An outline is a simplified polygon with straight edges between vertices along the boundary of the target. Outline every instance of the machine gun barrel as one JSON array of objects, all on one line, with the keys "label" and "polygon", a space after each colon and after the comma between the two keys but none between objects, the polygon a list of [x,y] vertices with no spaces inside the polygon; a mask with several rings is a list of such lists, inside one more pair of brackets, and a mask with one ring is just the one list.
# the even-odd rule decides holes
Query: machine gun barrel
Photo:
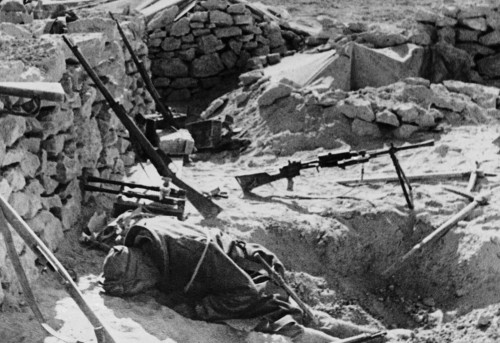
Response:
[{"label": "machine gun barrel", "polygon": [[100,91],[121,122],[129,132],[131,137],[136,141],[145,152],[161,176],[168,177],[172,180],[172,183],[186,191],[186,195],[188,199],[199,212],[206,218],[214,218],[223,210],[221,208],[199,192],[179,178],[169,167],[173,162],[167,155],[163,154],[156,150],[130,117],[128,115],[122,105],[118,104],[103,84],[98,76],[88,63],[77,47],[65,36],[62,37],[64,41],[84,68],[96,86]]}]

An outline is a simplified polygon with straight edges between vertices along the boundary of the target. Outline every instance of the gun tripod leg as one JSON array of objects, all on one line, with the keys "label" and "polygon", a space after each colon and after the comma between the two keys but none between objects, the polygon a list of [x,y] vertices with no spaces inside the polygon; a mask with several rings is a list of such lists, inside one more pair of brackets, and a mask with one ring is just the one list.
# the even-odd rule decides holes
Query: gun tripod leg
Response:
[{"label": "gun tripod leg", "polygon": [[406,177],[406,176],[394,152],[390,150],[390,156],[393,163],[400,183],[407,205],[410,210],[413,210],[414,208],[413,198],[412,193],[412,189],[411,185]]}]

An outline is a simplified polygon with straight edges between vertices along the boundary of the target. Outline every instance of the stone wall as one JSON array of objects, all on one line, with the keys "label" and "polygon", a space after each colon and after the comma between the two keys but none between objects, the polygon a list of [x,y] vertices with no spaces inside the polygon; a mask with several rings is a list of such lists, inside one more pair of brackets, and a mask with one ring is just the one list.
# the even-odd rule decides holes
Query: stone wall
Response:
[{"label": "stone wall", "polygon": [[[0,118],[0,192],[52,250],[56,250],[59,243],[64,237],[64,232],[82,226],[78,222],[81,211],[82,195],[77,178],[84,169],[97,176],[120,179],[126,166],[132,164],[135,158],[128,139],[128,133],[105,103],[103,97],[96,90],[59,35],[42,34],[52,22],[48,20],[35,20],[29,25],[15,25],[11,23],[0,23],[0,81],[32,81],[61,82],[67,98],[63,103],[42,102],[40,114],[33,118],[2,114]],[[123,46],[113,20],[88,16],[69,24],[67,36],[75,42],[105,83],[107,87],[132,115],[152,110],[153,104]],[[18,294],[17,280],[10,263],[6,262],[7,256],[2,236],[0,239],[0,305],[3,301],[5,294]],[[147,48],[141,39],[145,28],[141,23],[123,22],[125,30],[139,56],[146,56]],[[34,256],[16,234],[16,247],[31,280],[35,279],[38,273],[35,267]],[[0,110],[7,101],[0,96]]]},{"label": "stone wall", "polygon": [[415,19],[419,22],[418,29],[422,32],[426,32],[436,43],[434,49],[435,53],[439,58],[435,61],[438,65],[434,66],[435,81],[440,81],[439,78],[445,78],[447,73],[455,74],[456,78],[468,79],[474,82],[496,86],[500,85],[500,14],[497,7],[478,6],[474,7],[460,8],[450,6],[442,9],[440,13],[420,12]]},{"label": "stone wall", "polygon": [[243,4],[232,4],[224,0],[200,1],[189,13],[175,21],[179,9],[175,6],[156,14],[148,23],[149,41],[148,40],[149,56],[152,61],[153,82],[167,101],[186,100],[201,90],[210,88],[220,83],[220,76],[248,67],[252,68],[268,64],[274,64],[280,62],[280,57],[286,54],[292,49],[297,49],[302,45],[304,38],[290,30],[283,29],[278,23],[270,21],[252,11]]}]

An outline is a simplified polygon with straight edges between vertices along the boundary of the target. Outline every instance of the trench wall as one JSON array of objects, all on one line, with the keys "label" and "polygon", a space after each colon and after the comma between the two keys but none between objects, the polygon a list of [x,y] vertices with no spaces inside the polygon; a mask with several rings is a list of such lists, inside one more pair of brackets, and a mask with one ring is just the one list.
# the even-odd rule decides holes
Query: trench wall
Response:
[{"label": "trench wall", "polygon": [[[92,85],[84,70],[76,63],[72,53],[65,45],[60,35],[45,34],[52,20],[35,20],[29,24],[19,25],[5,22],[0,24],[0,81],[61,82],[65,92],[65,101],[61,103],[43,102],[40,114],[32,118],[4,114],[0,115],[0,193],[52,250],[56,250],[66,231],[75,229],[81,212],[82,196],[78,178],[84,169],[96,176],[113,179],[122,178],[125,167],[134,163],[135,157],[128,139],[128,133],[108,107],[103,98]],[[125,50],[113,21],[91,16],[83,16],[78,20],[69,24],[67,36],[75,42],[116,99],[120,101],[131,115],[152,110],[153,104],[144,88],[128,54]],[[7,294],[16,295],[19,289],[17,279],[7,258],[3,238],[0,236],[0,305]],[[144,33],[144,25],[138,21],[132,22],[123,17],[122,24],[137,54],[144,57],[148,49],[141,39]],[[36,279],[38,272],[34,264],[35,256],[16,235],[16,247],[31,281]],[[8,102],[0,95],[0,110]]]},{"label": "trench wall", "polygon": [[188,14],[178,18],[179,9],[174,6],[156,14],[148,23],[149,41],[148,39],[149,55],[152,62],[152,69],[153,82],[167,102],[186,100],[192,97],[201,90],[219,86],[223,76],[248,67],[255,67],[278,63],[281,57],[291,50],[296,50],[302,45],[304,38],[290,29],[284,29],[279,24],[253,12],[243,4],[230,2],[223,0],[200,1]]}]

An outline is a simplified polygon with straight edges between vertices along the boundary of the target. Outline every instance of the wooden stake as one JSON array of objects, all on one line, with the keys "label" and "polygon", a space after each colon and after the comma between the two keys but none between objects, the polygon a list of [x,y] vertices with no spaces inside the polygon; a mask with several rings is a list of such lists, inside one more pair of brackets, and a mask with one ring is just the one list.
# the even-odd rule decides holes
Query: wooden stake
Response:
[{"label": "wooden stake", "polygon": [[423,250],[436,241],[442,237],[452,228],[460,221],[467,217],[476,207],[487,204],[487,198],[484,196],[476,196],[474,200],[459,212],[446,221],[446,222],[422,240],[421,242],[416,245],[407,253],[383,272],[381,276],[388,277],[392,275],[403,266],[404,263],[409,259],[416,253]]}]

